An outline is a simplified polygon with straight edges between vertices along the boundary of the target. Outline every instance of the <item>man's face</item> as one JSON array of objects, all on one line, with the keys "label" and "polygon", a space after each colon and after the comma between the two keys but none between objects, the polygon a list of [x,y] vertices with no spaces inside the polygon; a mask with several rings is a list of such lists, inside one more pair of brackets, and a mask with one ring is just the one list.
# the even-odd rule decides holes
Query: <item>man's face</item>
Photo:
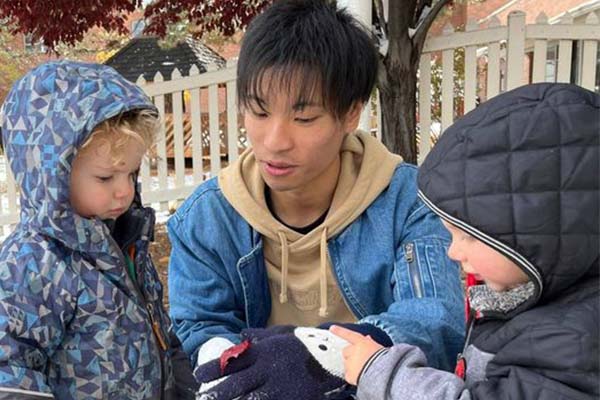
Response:
[{"label": "man's face", "polygon": [[[266,184],[271,190],[280,192],[291,191],[301,192],[310,190],[314,193],[331,190],[330,184],[335,185],[339,174],[339,154],[343,140],[346,134],[356,129],[361,107],[355,107],[340,121],[322,106],[320,98],[304,102],[297,101],[298,96],[292,91],[280,90],[262,91],[268,94],[264,98],[256,98],[250,102],[244,112],[245,127],[263,178]],[[277,85],[270,85],[272,89],[279,89]]]},{"label": "man's face", "polygon": [[451,234],[452,240],[451,244],[448,250],[448,257],[453,260],[460,263],[465,273],[473,274],[477,279],[485,282],[490,289],[499,292],[508,290],[514,287],[527,282],[529,279],[522,269],[505,256],[474,237],[452,225],[444,221],[444,225]]},{"label": "man's face", "polygon": [[115,164],[107,144],[96,147],[94,143],[90,144],[91,148],[77,155],[73,163],[70,182],[70,202],[76,213],[86,218],[114,219],[126,212],[132,203],[135,191],[134,180],[142,159],[144,152],[143,146],[134,140],[129,140],[123,150],[123,155],[119,163]]}]

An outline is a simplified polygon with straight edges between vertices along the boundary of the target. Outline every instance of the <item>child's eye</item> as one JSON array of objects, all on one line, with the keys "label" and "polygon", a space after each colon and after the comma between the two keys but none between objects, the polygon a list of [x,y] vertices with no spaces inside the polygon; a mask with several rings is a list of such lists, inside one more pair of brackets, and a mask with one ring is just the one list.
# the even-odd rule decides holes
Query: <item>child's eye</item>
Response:
[{"label": "child's eye", "polygon": [[112,176],[98,176],[97,179],[101,182],[107,182],[111,180],[112,178]]}]

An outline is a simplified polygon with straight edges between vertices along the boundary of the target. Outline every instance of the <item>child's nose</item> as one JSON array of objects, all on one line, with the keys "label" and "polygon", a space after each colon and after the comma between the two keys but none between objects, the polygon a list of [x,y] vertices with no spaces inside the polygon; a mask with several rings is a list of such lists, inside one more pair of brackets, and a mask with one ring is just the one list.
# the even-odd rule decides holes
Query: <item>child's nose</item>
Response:
[{"label": "child's nose", "polygon": [[447,254],[449,258],[457,262],[461,262],[463,257],[462,253],[463,254],[453,240],[450,245],[447,251]]},{"label": "child's nose", "polygon": [[130,179],[124,179],[120,181],[115,189],[115,193],[114,194],[117,199],[126,198],[132,194],[133,189],[133,185]]}]

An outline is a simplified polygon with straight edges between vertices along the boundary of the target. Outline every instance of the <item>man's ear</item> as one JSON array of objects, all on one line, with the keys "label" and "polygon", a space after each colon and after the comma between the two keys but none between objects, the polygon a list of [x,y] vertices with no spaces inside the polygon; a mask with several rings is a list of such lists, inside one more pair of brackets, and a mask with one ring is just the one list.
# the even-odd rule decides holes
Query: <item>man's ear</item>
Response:
[{"label": "man's ear", "polygon": [[352,105],[350,109],[346,114],[343,119],[343,127],[345,133],[349,133],[355,131],[358,127],[359,122],[362,111],[364,107],[364,103],[357,101]]}]

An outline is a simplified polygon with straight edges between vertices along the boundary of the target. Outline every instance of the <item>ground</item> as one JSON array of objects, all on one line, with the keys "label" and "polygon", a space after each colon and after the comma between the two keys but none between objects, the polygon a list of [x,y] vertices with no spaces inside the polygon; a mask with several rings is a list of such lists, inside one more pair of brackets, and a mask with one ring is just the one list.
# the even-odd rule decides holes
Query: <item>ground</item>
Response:
[{"label": "ground", "polygon": [[167,275],[169,256],[171,247],[168,238],[165,224],[157,224],[155,227],[155,241],[151,244],[150,249],[151,254],[160,279],[164,288],[164,300],[165,307],[168,311],[168,294]]}]

